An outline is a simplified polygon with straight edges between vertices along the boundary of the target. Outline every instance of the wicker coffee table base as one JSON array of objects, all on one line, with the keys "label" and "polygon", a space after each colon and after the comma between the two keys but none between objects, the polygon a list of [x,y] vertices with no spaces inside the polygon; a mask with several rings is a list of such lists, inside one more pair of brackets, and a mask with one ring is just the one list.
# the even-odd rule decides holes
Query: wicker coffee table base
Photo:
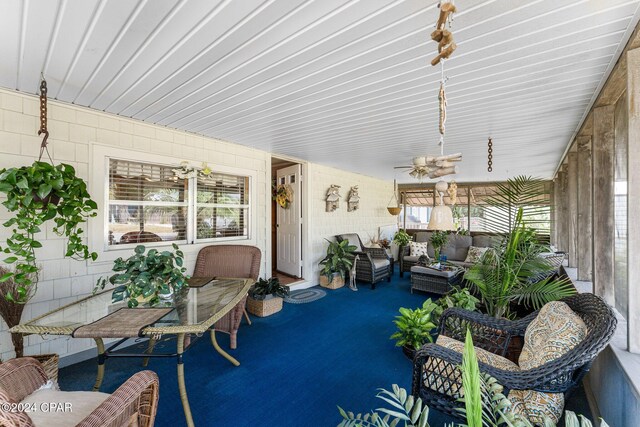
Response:
[{"label": "wicker coffee table base", "polygon": [[412,272],[411,275],[411,293],[416,290],[443,295],[450,291],[452,286],[458,284],[460,275],[462,271],[449,277],[445,277],[434,275],[428,273]]}]

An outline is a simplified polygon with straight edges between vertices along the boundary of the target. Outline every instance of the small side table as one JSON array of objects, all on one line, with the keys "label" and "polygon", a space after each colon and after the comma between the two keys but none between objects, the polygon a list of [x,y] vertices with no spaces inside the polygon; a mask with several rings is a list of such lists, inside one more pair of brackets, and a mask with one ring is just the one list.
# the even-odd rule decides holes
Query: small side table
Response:
[{"label": "small side table", "polygon": [[452,286],[458,283],[460,275],[463,273],[464,269],[440,270],[431,267],[413,266],[411,269],[411,292],[412,294],[414,289],[418,290],[442,295],[448,292]]}]

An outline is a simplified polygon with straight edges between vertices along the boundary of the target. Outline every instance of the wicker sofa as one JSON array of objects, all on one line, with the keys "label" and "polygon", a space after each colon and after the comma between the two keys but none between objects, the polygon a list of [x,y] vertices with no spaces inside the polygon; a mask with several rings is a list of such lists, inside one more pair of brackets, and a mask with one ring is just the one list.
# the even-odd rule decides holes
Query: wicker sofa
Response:
[{"label": "wicker sofa", "polygon": [[357,250],[354,253],[359,256],[356,265],[356,276],[357,280],[365,281],[371,284],[371,290],[375,289],[376,283],[386,279],[387,281],[391,281],[391,263],[390,258],[384,248],[370,248],[364,246],[358,234],[354,233],[349,233],[336,236],[338,242],[345,240],[349,241],[350,245],[356,246]]},{"label": "wicker sofa", "polygon": [[[25,356],[24,358],[12,359],[0,364],[0,404],[7,405],[22,403],[25,408],[35,407],[37,409],[27,412],[22,410],[10,411],[6,410],[0,411],[0,425],[8,427],[27,427],[73,425],[81,427],[117,427],[130,426],[153,427],[157,409],[159,386],[157,375],[151,371],[138,372],[131,377],[112,394],[86,391],[82,392],[63,392],[52,389],[39,389],[49,380],[39,361]],[[62,410],[53,410],[43,411],[41,405],[46,405],[50,409],[55,402],[65,406],[61,406]]]},{"label": "wicker sofa", "polygon": [[[413,375],[412,392],[415,397],[420,397],[428,407],[462,418],[460,409],[464,404],[460,402],[461,376],[459,368],[467,329],[471,330],[481,371],[492,376],[506,389],[503,393],[516,405],[527,408],[534,403],[541,405],[554,401],[546,396],[560,397],[564,405],[564,399],[581,381],[596,357],[612,338],[617,322],[613,311],[601,298],[591,294],[579,294],[562,300],[571,312],[582,320],[585,332],[581,339],[577,338],[578,334],[566,334],[575,341],[561,354],[549,357],[549,353],[544,354],[545,348],[558,349],[561,341],[556,335],[567,332],[568,328],[554,328],[555,324],[550,319],[547,325],[544,318],[534,321],[541,312],[548,314],[545,307],[539,312],[535,312],[524,318],[516,321],[495,318],[457,308],[447,309],[440,318],[438,342],[424,346],[416,353],[413,364]],[[517,365],[504,357],[518,340],[526,345],[528,340],[541,342],[544,344],[530,347],[534,349],[533,355],[541,359],[538,364],[529,366],[525,364],[532,356],[524,360],[521,354]],[[561,414],[562,408],[556,401],[556,406],[549,409]],[[542,392],[546,398],[536,400],[531,397]],[[569,317],[560,313],[555,316],[561,319]],[[541,324],[547,327],[546,332],[540,328]],[[531,326],[531,333],[527,335],[527,329]],[[523,395],[529,399],[522,399]]]},{"label": "wicker sofa", "polygon": [[[450,234],[446,244],[441,253],[447,256],[447,260],[453,264],[466,268],[472,265],[464,262],[467,256],[468,250],[470,246],[481,247],[491,247],[495,241],[496,236],[488,235],[480,235],[475,236]],[[410,246],[401,247],[399,258],[400,270],[400,275],[402,278],[405,272],[409,272],[418,260],[418,256],[410,256]],[[432,233],[427,231],[421,231],[414,234],[414,242],[429,242]],[[434,259],[435,255],[433,247],[429,244],[428,249],[428,256]]]}]

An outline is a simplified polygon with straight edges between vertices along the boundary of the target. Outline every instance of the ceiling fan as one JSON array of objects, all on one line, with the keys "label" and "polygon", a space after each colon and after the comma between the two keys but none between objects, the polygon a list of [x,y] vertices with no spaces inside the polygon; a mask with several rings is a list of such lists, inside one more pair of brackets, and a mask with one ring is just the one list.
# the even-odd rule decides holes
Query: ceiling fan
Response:
[{"label": "ceiling fan", "polygon": [[457,167],[456,162],[460,162],[462,159],[462,153],[457,153],[453,154],[436,156],[418,156],[413,158],[413,165],[393,167],[397,169],[409,170],[409,175],[414,178],[421,179],[425,177],[432,179],[448,175],[457,173]]}]

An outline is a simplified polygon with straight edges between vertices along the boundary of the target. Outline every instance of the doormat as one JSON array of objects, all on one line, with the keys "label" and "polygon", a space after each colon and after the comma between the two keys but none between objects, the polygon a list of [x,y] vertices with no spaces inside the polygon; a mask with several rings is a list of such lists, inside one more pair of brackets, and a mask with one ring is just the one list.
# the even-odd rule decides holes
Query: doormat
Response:
[{"label": "doormat", "polygon": [[309,289],[295,290],[290,292],[289,296],[285,297],[284,301],[288,303],[296,304],[300,304],[312,302],[322,298],[327,295],[324,290],[311,288]]}]

